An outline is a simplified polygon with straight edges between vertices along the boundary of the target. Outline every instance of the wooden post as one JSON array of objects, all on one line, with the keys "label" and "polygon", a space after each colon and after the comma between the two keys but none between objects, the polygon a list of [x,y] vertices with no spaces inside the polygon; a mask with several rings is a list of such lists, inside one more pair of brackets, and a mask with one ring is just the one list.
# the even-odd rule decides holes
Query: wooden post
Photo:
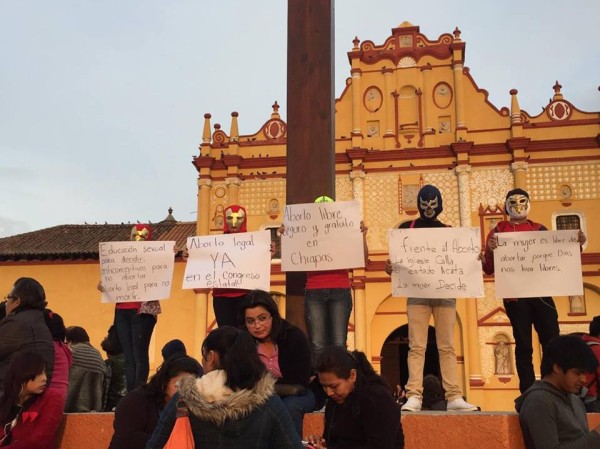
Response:
[{"label": "wooden post", "polygon": [[[287,110],[288,119],[286,196],[288,204],[311,203],[317,196],[326,195],[335,199],[334,103],[334,19],[333,0],[288,0]],[[288,272],[286,276],[286,318],[297,326],[304,328],[304,297],[305,273]]]}]

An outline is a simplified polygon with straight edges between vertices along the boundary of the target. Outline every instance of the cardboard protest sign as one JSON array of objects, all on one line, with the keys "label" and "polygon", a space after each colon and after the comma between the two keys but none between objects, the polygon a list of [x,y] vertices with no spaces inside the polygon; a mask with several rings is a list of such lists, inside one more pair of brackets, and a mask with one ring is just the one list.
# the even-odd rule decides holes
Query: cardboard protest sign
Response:
[{"label": "cardboard protest sign", "polygon": [[187,241],[189,256],[186,266],[182,289],[201,288],[261,289],[268,291],[270,286],[270,262],[271,258],[270,247],[270,231],[264,231],[190,237]]},{"label": "cardboard protest sign", "polygon": [[354,201],[348,202],[331,202],[286,205],[283,223],[286,231],[282,236],[281,266],[283,271],[318,271],[360,267],[364,267],[364,255],[363,236],[359,226],[361,222],[359,204]]},{"label": "cardboard protest sign", "polygon": [[498,246],[494,251],[494,261],[496,296],[503,298],[524,298],[529,297],[583,295],[583,285],[580,250],[580,245],[577,239],[579,230],[563,230],[561,231],[537,231],[497,233]]},{"label": "cardboard protest sign", "polygon": [[418,229],[391,229],[388,234],[390,260],[393,266],[392,279],[392,295],[423,298],[483,297],[483,278],[479,256],[481,249],[479,228],[420,228]]},{"label": "cardboard protest sign", "polygon": [[174,264],[174,241],[125,241],[123,242],[103,242],[99,244],[99,253],[101,273],[101,280],[103,288],[101,301],[119,303],[168,299],[170,295]]}]

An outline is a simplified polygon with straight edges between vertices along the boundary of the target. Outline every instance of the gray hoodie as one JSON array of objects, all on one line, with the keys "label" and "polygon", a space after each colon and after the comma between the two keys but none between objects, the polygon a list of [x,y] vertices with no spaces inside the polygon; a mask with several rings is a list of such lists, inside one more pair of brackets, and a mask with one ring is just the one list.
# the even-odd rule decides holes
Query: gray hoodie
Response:
[{"label": "gray hoodie", "polygon": [[600,434],[594,430],[590,431],[588,427],[585,408],[581,400],[573,394],[567,393],[547,382],[537,380],[525,393],[515,400],[516,409],[520,416],[520,421],[527,449],[600,449]]}]

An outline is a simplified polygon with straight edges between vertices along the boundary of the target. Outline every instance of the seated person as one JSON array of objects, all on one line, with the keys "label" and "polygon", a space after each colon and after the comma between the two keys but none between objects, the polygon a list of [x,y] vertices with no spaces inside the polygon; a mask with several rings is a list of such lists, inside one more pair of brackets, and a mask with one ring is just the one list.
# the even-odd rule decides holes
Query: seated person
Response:
[{"label": "seated person", "polygon": [[596,371],[598,363],[590,348],[581,338],[574,336],[557,336],[549,341],[544,351],[541,366],[542,381],[537,381],[521,396],[515,401],[527,449],[565,448],[600,449],[600,425],[591,431],[588,427],[586,412],[583,403],[577,395],[586,383],[587,375]]},{"label": "seated person", "polygon": [[302,449],[301,440],[294,430],[291,420],[280,398],[274,394],[274,378],[268,374],[255,349],[255,343],[248,333],[230,326],[223,326],[211,331],[203,342],[201,349],[205,374],[201,379],[183,378],[178,382],[178,390],[165,407],[154,431],[145,449],[163,449],[171,436],[180,408],[185,407],[188,413],[195,448],[276,449]]},{"label": "seated person", "polygon": [[267,369],[277,380],[275,391],[280,396],[289,412],[297,432],[301,438],[304,413],[315,411],[315,396],[309,387],[311,352],[309,340],[302,330],[294,326],[280,316],[277,305],[268,292],[261,290],[253,290],[247,294],[240,307],[240,320],[244,327],[255,340],[258,353],[261,360]]},{"label": "seated person", "polygon": [[[583,399],[587,412],[597,413],[600,412],[600,402],[598,396],[598,391],[600,376],[600,365],[596,372],[588,374],[587,383],[581,396]],[[597,360],[600,362],[600,316],[595,316],[589,326],[589,334],[581,336],[583,340],[591,348]]]},{"label": "seated person", "polygon": [[105,377],[107,376],[107,368],[99,351],[91,346],[89,337],[85,329],[77,326],[71,326],[66,329],[66,339],[73,353],[73,362],[69,374],[69,381],[65,412],[70,413],[95,411],[100,412],[104,410]]},{"label": "seated person", "polygon": [[44,314],[44,318],[52,337],[54,346],[55,354],[54,370],[52,378],[47,388],[56,389],[66,398],[68,388],[70,367],[72,366],[72,351],[66,343],[66,329],[62,317],[58,314],[53,312],[49,309],[45,309]]},{"label": "seated person", "polygon": [[51,380],[54,363],[54,347],[51,334],[44,320],[43,312],[47,304],[45,292],[41,284],[33,278],[19,278],[15,282],[11,290],[5,297],[6,316],[0,323],[0,393],[2,392],[4,376],[8,366],[13,357],[19,352],[35,352],[41,354],[46,362],[46,375]]},{"label": "seated person", "polygon": [[187,351],[185,345],[181,340],[177,339],[173,339],[166,343],[161,350],[161,354],[164,362],[175,355],[187,355]]},{"label": "seated person", "polygon": [[401,410],[384,380],[373,370],[364,353],[358,351],[348,352],[345,347],[329,346],[321,354],[317,363],[318,378],[329,399],[326,405],[323,437],[316,435],[309,436],[308,440],[314,445],[315,449],[404,449],[404,435],[400,418]]},{"label": "seated person", "polygon": [[42,355],[31,352],[22,352],[15,356],[8,367],[4,381],[4,393],[0,399],[0,446],[15,449],[52,449],[54,445],[54,436],[62,420],[63,415],[64,397],[58,390],[47,388],[46,363]]},{"label": "seated person", "polygon": [[114,424],[114,432],[109,449],[144,449],[157,424],[161,412],[176,391],[176,382],[184,376],[202,377],[203,369],[195,359],[184,355],[180,356],[174,355],[159,367],[155,375],[151,377],[148,383],[130,392],[119,403],[116,408]]},{"label": "seated person", "polygon": [[107,355],[105,362],[107,369],[107,376],[105,379],[105,398],[104,412],[113,412],[118,403],[127,393],[126,386],[126,378],[125,357],[118,343],[115,339],[116,332],[113,325],[108,334],[101,343],[101,348]]}]

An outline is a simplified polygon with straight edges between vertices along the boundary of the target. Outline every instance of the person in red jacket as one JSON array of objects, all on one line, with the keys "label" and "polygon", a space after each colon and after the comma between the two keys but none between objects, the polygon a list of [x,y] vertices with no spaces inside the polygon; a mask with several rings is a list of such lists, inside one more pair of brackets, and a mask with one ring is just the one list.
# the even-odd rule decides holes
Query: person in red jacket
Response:
[{"label": "person in red jacket", "polygon": [[[532,359],[533,354],[532,337],[532,325],[536,330],[543,350],[550,340],[559,334],[558,315],[556,307],[552,297],[536,297],[532,298],[504,298],[504,306],[512,327],[515,341],[515,360],[520,383],[519,388],[522,394],[535,382],[535,376]],[[493,252],[498,246],[496,234],[503,232],[514,232],[543,231],[548,230],[545,226],[527,219],[530,208],[530,200],[528,192],[517,187],[507,193],[505,203],[505,211],[510,217],[509,221],[501,221],[488,233],[485,252],[480,256],[484,272],[488,274],[494,274],[494,261]],[[580,245],[585,242],[585,237],[580,230],[579,238]]]},{"label": "person in red jacket", "polygon": [[46,363],[43,357],[39,354],[31,352],[24,352],[16,355],[9,366],[4,381],[4,394],[0,400],[0,447],[7,447],[13,449],[53,449],[54,437],[63,417],[64,397],[58,390],[46,388],[47,379],[46,374]]},{"label": "person in red jacket", "polygon": [[[587,382],[585,387],[585,391],[582,391],[582,398],[587,412],[597,413],[600,412],[600,402],[598,399],[598,384],[600,380],[600,365],[594,373],[589,373],[587,377]],[[591,349],[599,363],[600,361],[600,316],[595,316],[590,323],[589,328],[589,335],[583,335],[582,338]]]}]

